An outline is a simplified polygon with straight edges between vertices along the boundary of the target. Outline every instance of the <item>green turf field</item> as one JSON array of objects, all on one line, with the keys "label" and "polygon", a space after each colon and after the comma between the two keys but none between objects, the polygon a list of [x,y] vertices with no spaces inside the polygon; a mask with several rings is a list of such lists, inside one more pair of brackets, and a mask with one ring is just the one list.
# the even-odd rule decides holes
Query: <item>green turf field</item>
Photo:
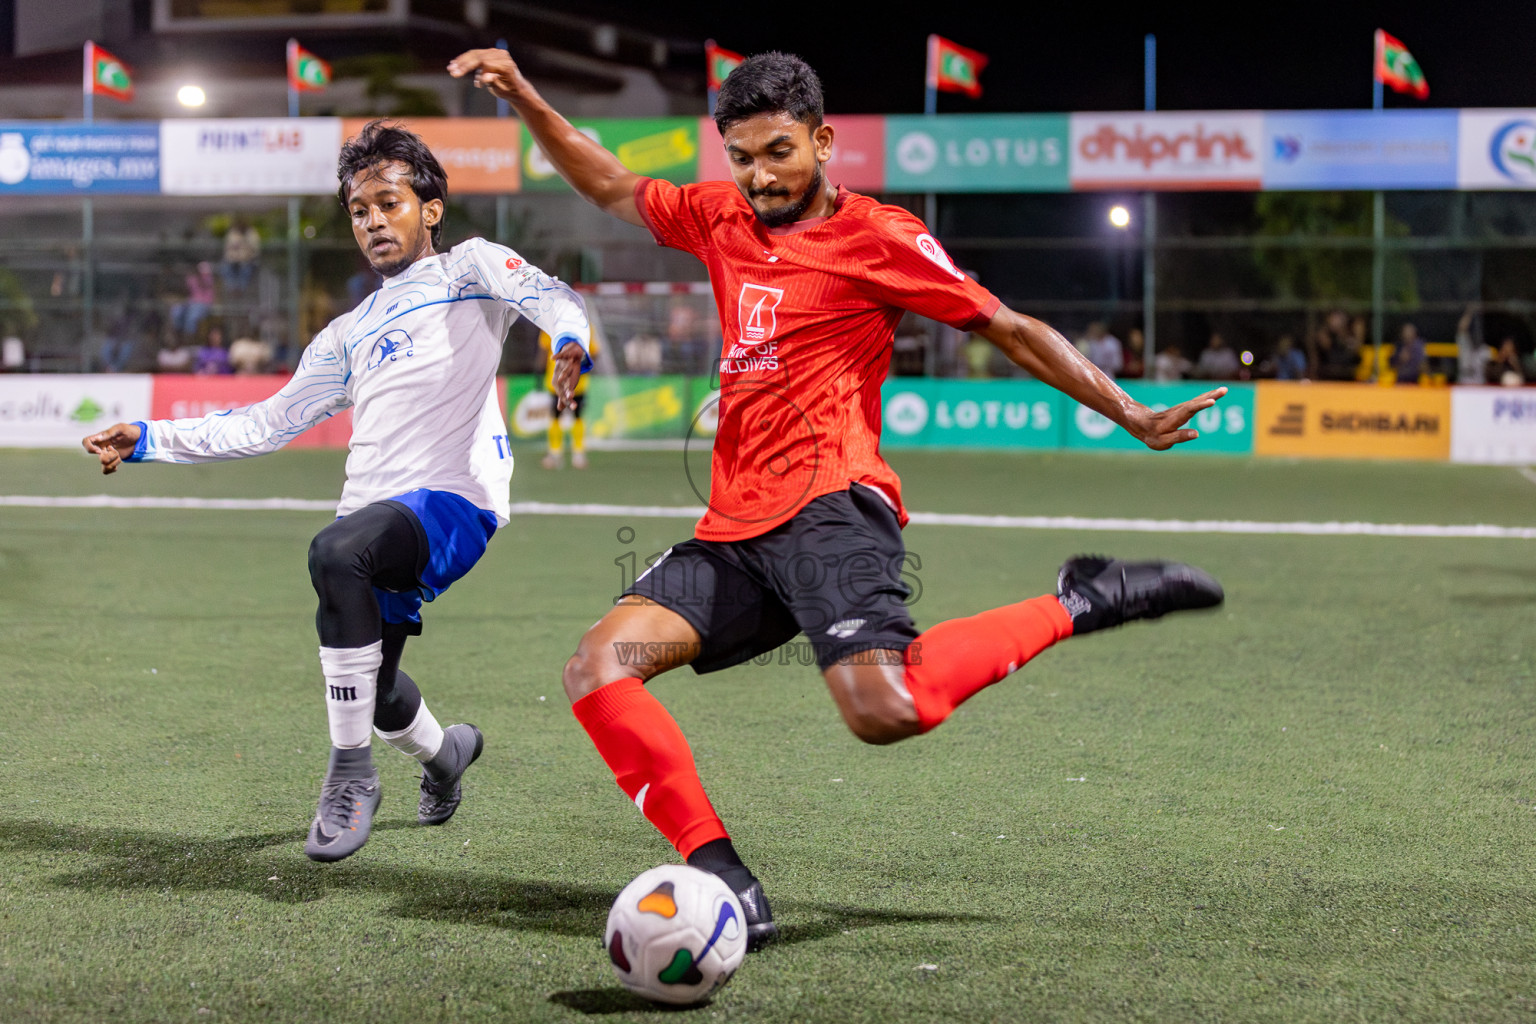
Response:
[{"label": "green turf field", "polygon": [[[1193,560],[1224,579],[1224,609],[1067,642],[968,704],[934,734],[888,748],[864,748],[844,729],[813,668],[773,665],[661,678],[652,687],[686,730],[718,809],[764,882],[786,934],[691,1019],[755,1021],[1533,1021],[1536,1013],[1536,695],[1530,642],[1536,603],[1536,540],[1123,534],[911,526],[906,543],[921,558],[919,626],[1047,591],[1061,559],[1083,549]],[[457,818],[443,829],[416,828],[414,763],[376,743],[386,794],[371,844],[340,865],[314,865],[301,852],[327,748],[304,550],[325,513],[0,508],[0,708],[0,1021],[497,1021],[675,1019],[619,990],[599,944],[608,904],[625,881],[673,854],[616,787],[562,698],[558,672],[578,637],[619,589],[621,560],[687,536],[686,521],[652,519],[523,517],[501,534],[480,566],[433,607],[404,661],[442,721],[475,720],[488,738]],[[1536,525],[1536,486],[1511,469],[1230,459],[932,453],[897,456],[912,509],[972,513]],[[300,451],[222,467],[132,467],[104,481],[83,455],[0,451],[0,493],[333,498],[341,484],[338,454]],[[679,453],[597,453],[588,473],[546,473],[524,452],[515,499],[696,505]]]}]

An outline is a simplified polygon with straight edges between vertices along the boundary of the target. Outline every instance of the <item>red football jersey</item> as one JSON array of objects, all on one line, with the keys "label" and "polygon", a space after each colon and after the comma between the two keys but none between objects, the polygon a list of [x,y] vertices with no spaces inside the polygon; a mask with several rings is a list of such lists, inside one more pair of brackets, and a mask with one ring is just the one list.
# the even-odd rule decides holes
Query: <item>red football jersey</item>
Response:
[{"label": "red football jersey", "polygon": [[811,500],[858,482],[879,488],[906,523],[897,476],[880,456],[881,386],[888,372],[895,327],[906,309],[968,331],[987,324],[1000,306],[999,300],[958,270],[920,220],[903,209],[840,190],[834,214],[774,229],[765,227],[732,182],[710,182],[679,187],[662,180],[642,179],[635,192],[639,212],[660,244],[692,253],[706,263],[721,321],[718,426],[713,448],[708,508],[695,530],[701,540],[738,540],[760,535],[785,522]]}]

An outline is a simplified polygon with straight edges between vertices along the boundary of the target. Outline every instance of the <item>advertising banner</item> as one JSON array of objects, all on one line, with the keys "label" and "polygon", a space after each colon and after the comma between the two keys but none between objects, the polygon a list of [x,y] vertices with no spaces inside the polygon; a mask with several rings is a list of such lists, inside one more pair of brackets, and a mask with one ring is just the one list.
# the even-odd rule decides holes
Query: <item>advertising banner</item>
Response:
[{"label": "advertising banner", "polygon": [[[679,375],[644,377],[622,377],[603,375],[590,378],[583,415],[588,439],[599,441],[625,439],[678,439],[683,437],[694,412],[689,400],[689,379]],[[505,408],[510,409],[509,424],[513,437],[523,439],[542,437],[548,429],[553,410],[552,396],[544,389],[542,377],[518,376],[507,380]]]},{"label": "advertising banner", "polygon": [[1281,112],[1264,114],[1264,188],[1269,189],[1454,189],[1457,182],[1457,112],[1430,109],[1378,111]]},{"label": "advertising banner", "polygon": [[1260,455],[1355,458],[1447,459],[1450,453],[1451,405],[1449,388],[1399,387],[1353,384],[1261,382],[1256,389],[1254,452]]},{"label": "advertising banner", "polygon": [[0,196],[13,194],[90,195],[158,192],[160,188],[160,151],[158,126],[155,122],[103,124],[32,122],[0,123]]},{"label": "advertising banner", "polygon": [[[680,184],[694,181],[699,167],[700,121],[687,117],[574,120],[574,126],[615,154],[628,169],[644,176],[664,179]],[[522,131],[522,178],[524,191],[566,190],[567,186],[524,127]]]},{"label": "advertising banner", "polygon": [[1459,112],[1458,174],[1456,186],[1463,190],[1520,189],[1536,188],[1536,110],[1508,109],[1464,109]]},{"label": "advertising banner", "polygon": [[[449,194],[496,194],[517,192],[520,186],[521,125],[513,118],[399,118],[400,124],[421,136],[443,167],[447,177]],[[361,118],[343,118],[341,131],[343,140],[354,138],[371,119]]]},{"label": "advertising banner", "polygon": [[1451,461],[1467,463],[1528,465],[1536,462],[1536,390],[1513,388],[1456,387],[1451,392]]},{"label": "advertising banner", "polygon": [[[1175,447],[1169,451],[1187,454],[1250,454],[1254,447],[1254,390],[1252,384],[1226,383],[1229,393],[1214,406],[1197,414],[1188,426],[1199,431],[1200,438]],[[1142,442],[1099,413],[1063,397],[1065,444],[1068,448],[1152,452]],[[1117,382],[1134,399],[1156,410],[1161,410],[1196,397],[1216,386],[1221,382],[1145,383],[1133,380]]]},{"label": "advertising banner", "polygon": [[234,119],[179,119],[160,122],[161,190],[167,194],[200,195],[278,195],[333,194],[337,187],[336,168],[343,126],[338,118],[304,117],[298,118]]},{"label": "advertising banner", "polygon": [[1060,394],[1041,382],[1016,380],[986,381],[892,377],[882,387],[883,413],[882,448],[955,447],[1055,448],[1061,446]]},{"label": "advertising banner", "polygon": [[1075,113],[1070,116],[1070,174],[1072,189],[1259,190],[1263,171],[1263,114],[1259,112],[1149,112],[1118,114]]},{"label": "advertising banner", "polygon": [[1068,192],[1069,117],[1063,114],[1019,115],[985,114],[981,115],[895,116],[886,118],[885,155],[887,188],[893,191],[929,192]]},{"label": "advertising banner", "polygon": [[[885,125],[887,118],[875,115],[827,116],[826,121],[834,130],[833,154],[824,168],[828,181],[856,192],[866,193],[882,191],[885,185]],[[699,120],[700,155],[696,181],[732,180],[721,137],[712,119],[706,117]]]},{"label": "advertising banner", "polygon": [[117,423],[151,418],[151,375],[16,374],[0,376],[0,447],[54,447],[79,449],[82,437]]},{"label": "advertising banner", "polygon": [[[196,418],[247,406],[271,396],[289,380],[288,375],[199,375],[162,374],[154,376],[150,417],[158,419]],[[317,424],[288,444],[288,448],[347,448],[351,436],[352,414],[350,408]]]}]

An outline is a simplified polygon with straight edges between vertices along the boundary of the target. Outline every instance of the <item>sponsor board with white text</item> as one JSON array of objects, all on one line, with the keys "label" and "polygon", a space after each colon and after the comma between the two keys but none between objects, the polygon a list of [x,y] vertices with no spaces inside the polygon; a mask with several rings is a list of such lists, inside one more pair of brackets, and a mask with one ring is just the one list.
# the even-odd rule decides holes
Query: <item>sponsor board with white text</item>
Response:
[{"label": "sponsor board with white text", "polygon": [[0,447],[44,447],[79,448],[83,437],[117,423],[150,418],[153,377],[147,374],[119,375],[19,374],[0,376]]},{"label": "sponsor board with white text", "polygon": [[1451,390],[1451,459],[1455,462],[1489,464],[1536,464],[1536,389],[1491,387],[1458,387]]},{"label": "sponsor board with white text", "polygon": [[1072,189],[1144,189],[1259,190],[1263,173],[1263,115],[1259,112],[1225,112],[1073,113],[1070,118],[1070,177]]},{"label": "sponsor board with white text", "polygon": [[161,189],[166,194],[207,195],[324,195],[337,191],[336,161],[342,139],[342,122],[339,118],[304,117],[300,118],[205,119],[166,120],[160,123]]},{"label": "sponsor board with white text", "polygon": [[1536,109],[1464,109],[1459,112],[1457,187],[1463,190],[1504,189],[1536,189]]}]

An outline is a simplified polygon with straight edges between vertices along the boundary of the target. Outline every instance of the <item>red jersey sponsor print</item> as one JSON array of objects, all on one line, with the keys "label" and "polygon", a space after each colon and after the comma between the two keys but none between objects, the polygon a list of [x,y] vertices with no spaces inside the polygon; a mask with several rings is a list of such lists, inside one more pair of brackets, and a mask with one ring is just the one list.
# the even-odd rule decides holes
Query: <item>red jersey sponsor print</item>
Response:
[{"label": "red jersey sponsor print", "polygon": [[694,254],[706,263],[722,327],[719,422],[713,448],[708,509],[695,530],[701,540],[738,540],[760,535],[783,523],[816,497],[862,483],[878,488],[891,501],[904,525],[899,479],[878,453],[881,419],[880,387],[888,372],[895,327],[906,309],[969,331],[987,324],[1001,303],[959,270],[919,219],[904,210],[840,189],[834,214],[776,229],[765,228],[732,182],[710,182],[681,186],[644,178],[635,189],[639,211],[658,243]]}]

